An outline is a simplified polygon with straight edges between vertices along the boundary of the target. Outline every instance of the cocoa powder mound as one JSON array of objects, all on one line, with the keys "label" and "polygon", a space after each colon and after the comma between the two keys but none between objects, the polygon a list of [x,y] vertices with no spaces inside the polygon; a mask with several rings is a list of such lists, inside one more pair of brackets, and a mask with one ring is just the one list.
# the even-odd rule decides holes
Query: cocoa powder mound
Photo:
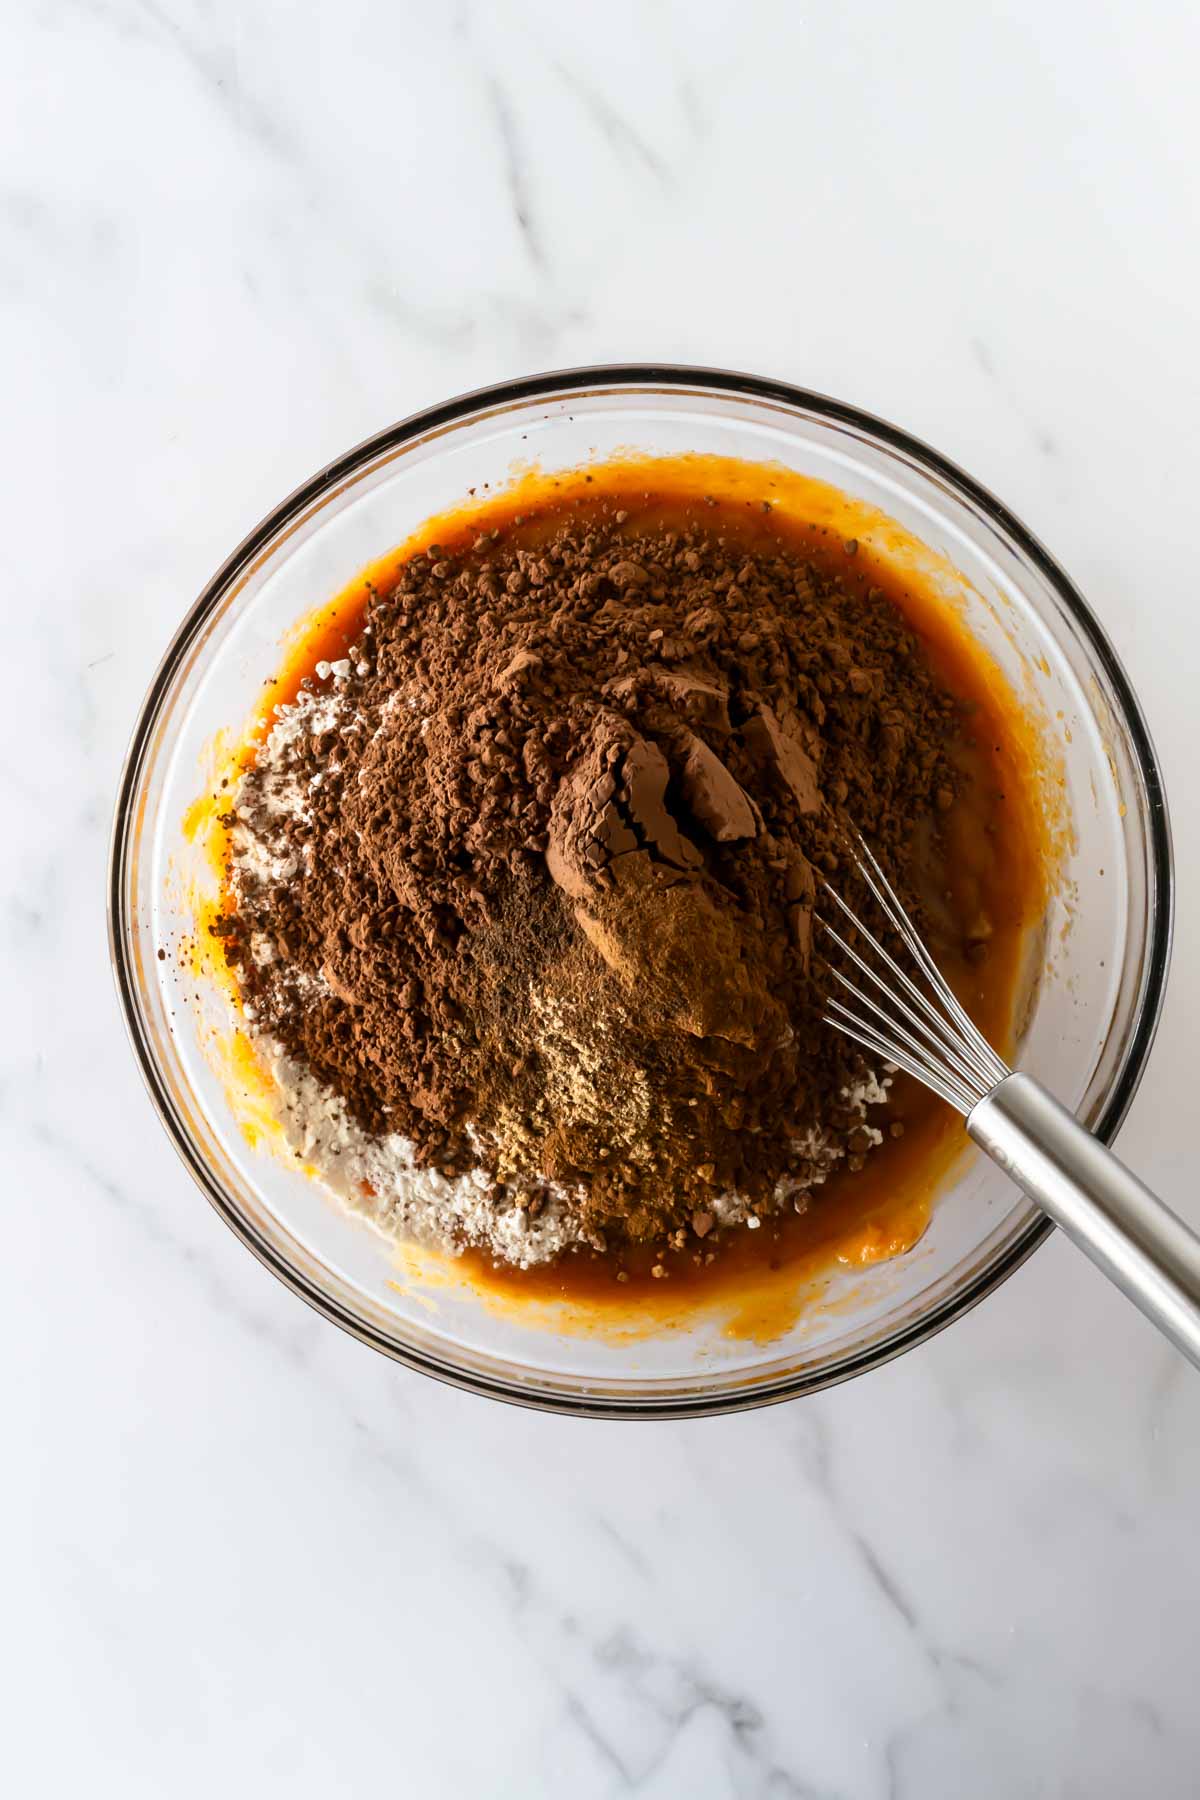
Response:
[{"label": "cocoa powder mound", "polygon": [[225,945],[262,1026],[340,1095],[366,1130],[411,1138],[421,1162],[450,1174],[483,1166],[498,1184],[549,1182],[574,1194],[587,1225],[611,1244],[674,1234],[728,1193],[765,1212],[782,1184],[800,1190],[813,1178],[811,1136],[853,1152],[864,1137],[845,1096],[864,1069],[852,1047],[820,1024],[824,975],[814,961],[813,908],[819,879],[828,874],[855,900],[854,878],[839,852],[839,818],[855,821],[905,892],[916,836],[955,792],[946,749],[958,717],[905,621],[882,593],[819,573],[796,547],[707,508],[677,530],[602,504],[553,512],[408,562],[394,591],[374,596],[349,662],[312,691],[337,693],[339,728],[296,737],[286,775],[303,804],[286,808],[259,769],[248,773],[234,811],[291,855],[289,878],[242,873]]}]

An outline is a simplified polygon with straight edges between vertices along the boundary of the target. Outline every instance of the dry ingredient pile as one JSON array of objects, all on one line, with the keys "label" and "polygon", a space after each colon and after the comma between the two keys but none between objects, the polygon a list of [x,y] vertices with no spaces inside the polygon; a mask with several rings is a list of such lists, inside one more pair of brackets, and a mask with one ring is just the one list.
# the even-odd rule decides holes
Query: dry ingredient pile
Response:
[{"label": "dry ingredient pile", "polygon": [[814,947],[813,903],[822,876],[855,895],[839,854],[838,817],[854,820],[904,888],[915,837],[953,803],[957,783],[946,752],[957,714],[897,609],[880,592],[820,575],[787,540],[741,534],[729,507],[698,504],[678,530],[610,502],[564,506],[408,560],[392,592],[373,592],[351,653],[317,669],[275,721],[227,812],[231,909],[218,928],[240,987],[247,1023],[276,1077],[288,1140],[348,1201],[387,1231],[528,1266],[585,1245],[623,1264],[681,1248],[710,1260],[728,1231],[795,1207],[845,1158],[853,1168],[882,1140],[868,1108],[886,1099],[886,1081],[820,1021],[824,973]]}]

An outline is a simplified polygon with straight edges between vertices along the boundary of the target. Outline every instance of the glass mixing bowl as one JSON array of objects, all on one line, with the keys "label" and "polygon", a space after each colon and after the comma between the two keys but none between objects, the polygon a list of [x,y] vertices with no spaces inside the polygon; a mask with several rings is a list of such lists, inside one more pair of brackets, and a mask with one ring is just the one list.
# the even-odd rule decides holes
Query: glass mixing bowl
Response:
[{"label": "glass mixing bowl", "polygon": [[1019,1064],[1039,1077],[1105,1141],[1116,1134],[1143,1072],[1159,1014],[1169,958],[1172,883],[1169,827],[1159,768],[1141,712],[1112,646],[1069,579],[1017,519],[968,476],[903,432],[847,406],[767,379],[701,368],[622,365],[550,373],[468,394],[405,420],[344,455],[280,504],[229,557],[185,617],[144,700],[119,787],[110,867],[110,945],[127,1026],[151,1097],[186,1166],[227,1223],[271,1270],[326,1317],[405,1365],[494,1397],[574,1414],[661,1418],[734,1410],[804,1394],[868,1370],[944,1327],[1003,1281],[1052,1229],[1043,1216],[982,1157],[963,1164],[939,1199],[926,1235],[906,1256],[847,1276],[844,1302],[816,1307],[767,1347],[728,1338],[715,1317],[633,1343],[553,1329],[544,1318],[497,1311],[460,1286],[432,1296],[397,1278],[393,1245],[336,1206],[312,1181],[251,1146],[204,1051],[204,1020],[172,1016],[180,995],[158,950],[190,925],[178,874],[189,853],[182,821],[202,785],[206,746],[250,717],[285,630],[423,522],[485,484],[503,485],[519,461],[556,469],[631,451],[662,455],[701,452],[774,463],[832,484],[894,519],[935,553],[971,628],[1042,726],[1063,832],[1063,864],[1048,923],[1049,954],[1020,1044]]}]

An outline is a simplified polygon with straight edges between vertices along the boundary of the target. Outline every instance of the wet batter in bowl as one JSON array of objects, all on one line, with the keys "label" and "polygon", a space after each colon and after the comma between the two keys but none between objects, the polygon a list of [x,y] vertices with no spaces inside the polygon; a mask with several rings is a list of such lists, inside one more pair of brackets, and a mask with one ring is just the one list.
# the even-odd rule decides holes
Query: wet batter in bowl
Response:
[{"label": "wet batter in bowl", "polygon": [[713,1280],[749,1259],[783,1259],[820,1240],[886,1252],[882,1198],[932,1162],[949,1126],[945,1110],[821,1025],[828,975],[814,931],[814,901],[826,879],[862,905],[839,841],[842,819],[855,821],[922,920],[932,948],[971,1011],[998,1042],[1012,1030],[1024,947],[1042,900],[1036,819],[1014,721],[943,606],[898,585],[860,544],[815,528],[773,502],[770,482],[684,459],[560,477],[466,512],[378,565],[318,617],[277,684],[275,705],[223,807],[225,912],[214,924],[296,1151],[381,1228],[455,1249],[543,1291]]}]

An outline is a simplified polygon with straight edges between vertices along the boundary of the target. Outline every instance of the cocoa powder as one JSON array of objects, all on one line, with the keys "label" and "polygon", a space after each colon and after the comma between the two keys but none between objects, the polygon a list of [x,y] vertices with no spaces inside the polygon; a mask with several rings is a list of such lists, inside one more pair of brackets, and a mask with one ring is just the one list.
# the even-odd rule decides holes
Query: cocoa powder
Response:
[{"label": "cocoa powder", "polygon": [[905,891],[918,834],[931,832],[956,783],[946,751],[959,716],[901,615],[882,593],[817,570],[793,544],[712,505],[671,521],[643,497],[553,511],[408,561],[393,592],[374,595],[349,661],[312,690],[339,695],[341,726],[297,739],[286,776],[304,804],[288,810],[256,769],[247,774],[234,813],[281,846],[290,879],[241,874],[225,946],[257,1020],[340,1096],[366,1130],[411,1138],[423,1163],[450,1174],[481,1166],[536,1207],[539,1180],[570,1191],[596,1241],[656,1240],[685,1228],[707,1237],[719,1196],[734,1194],[761,1213],[815,1179],[814,1141],[860,1155],[867,1135],[846,1097],[864,1067],[851,1046],[820,1024],[825,973],[814,958],[813,909],[819,880],[828,875],[852,898],[838,820],[853,819]]}]

